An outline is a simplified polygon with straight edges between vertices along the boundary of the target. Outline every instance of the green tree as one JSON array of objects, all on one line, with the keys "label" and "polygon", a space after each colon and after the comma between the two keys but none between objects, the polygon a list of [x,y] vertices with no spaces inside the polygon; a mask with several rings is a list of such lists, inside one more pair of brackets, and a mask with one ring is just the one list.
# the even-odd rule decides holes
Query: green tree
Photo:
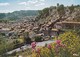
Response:
[{"label": "green tree", "polygon": [[73,3],[69,8],[71,14],[73,12],[75,7],[74,7]]},{"label": "green tree", "polygon": [[59,3],[57,3],[57,7],[59,7]]},{"label": "green tree", "polygon": [[59,5],[58,4],[57,10],[60,17],[63,17],[61,16],[65,15],[65,8],[63,4]]},{"label": "green tree", "polygon": [[26,32],[24,35],[24,39],[26,44],[31,44],[31,38],[29,36],[29,32]]}]

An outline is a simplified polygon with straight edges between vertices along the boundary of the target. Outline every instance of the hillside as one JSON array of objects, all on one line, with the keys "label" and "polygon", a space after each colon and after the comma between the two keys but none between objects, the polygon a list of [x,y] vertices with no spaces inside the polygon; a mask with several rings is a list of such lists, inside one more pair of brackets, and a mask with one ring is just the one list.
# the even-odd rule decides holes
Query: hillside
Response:
[{"label": "hillside", "polygon": [[36,21],[38,21],[39,25],[40,24],[48,23],[50,21],[51,22],[55,22],[53,21],[58,20],[58,22],[61,21],[75,21],[79,22],[80,20],[80,5],[77,5],[65,6],[62,4],[61,5],[57,4],[57,6],[52,6],[44,9],[40,11],[39,10],[39,15],[37,16]]},{"label": "hillside", "polygon": [[36,10],[23,10],[19,11],[15,11],[11,13],[0,13],[0,19],[2,20],[3,19],[14,20],[21,19],[27,16],[37,16],[38,15],[38,11]]}]

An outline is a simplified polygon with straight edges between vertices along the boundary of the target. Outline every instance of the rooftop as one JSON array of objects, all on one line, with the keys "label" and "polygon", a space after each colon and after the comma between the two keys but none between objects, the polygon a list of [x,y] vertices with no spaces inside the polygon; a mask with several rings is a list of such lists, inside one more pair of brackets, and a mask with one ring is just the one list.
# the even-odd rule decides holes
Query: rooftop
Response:
[{"label": "rooftop", "polygon": [[57,24],[80,24],[80,22],[70,22],[65,21],[61,22],[57,22]]}]

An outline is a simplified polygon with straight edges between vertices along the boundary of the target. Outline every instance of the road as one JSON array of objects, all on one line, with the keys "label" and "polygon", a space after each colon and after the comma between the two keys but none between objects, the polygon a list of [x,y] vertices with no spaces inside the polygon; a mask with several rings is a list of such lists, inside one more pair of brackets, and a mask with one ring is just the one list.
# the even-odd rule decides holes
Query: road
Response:
[{"label": "road", "polygon": [[[45,46],[45,44],[48,44],[54,42],[53,40],[47,40],[49,41],[37,42],[37,44],[35,45],[40,46]],[[23,51],[19,48],[15,49],[11,51],[7,52],[7,54],[12,54],[14,52],[18,52]],[[31,45],[25,45],[21,47],[23,50],[26,50],[27,48],[31,48]]]}]

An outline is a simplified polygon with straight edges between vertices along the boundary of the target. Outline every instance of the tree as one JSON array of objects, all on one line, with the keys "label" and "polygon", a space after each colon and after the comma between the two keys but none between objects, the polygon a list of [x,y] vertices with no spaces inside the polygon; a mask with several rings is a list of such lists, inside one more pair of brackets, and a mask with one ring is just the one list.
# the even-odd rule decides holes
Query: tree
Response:
[{"label": "tree", "polygon": [[57,3],[57,7],[59,7],[59,3]]},{"label": "tree", "polygon": [[2,18],[6,17],[5,13],[0,13],[0,19],[4,19]]},{"label": "tree", "polygon": [[70,12],[71,14],[74,10],[74,5],[73,4],[69,7]]},{"label": "tree", "polygon": [[24,39],[26,44],[31,44],[31,38],[29,36],[29,32],[27,32],[26,34],[25,32]]},{"label": "tree", "polygon": [[58,6],[57,9],[59,15],[61,18],[64,14],[65,16],[65,8],[63,4],[62,4]]},{"label": "tree", "polygon": [[40,18],[47,17],[49,14],[49,8],[45,8],[42,10],[37,11],[39,12],[39,16],[36,18]]}]

